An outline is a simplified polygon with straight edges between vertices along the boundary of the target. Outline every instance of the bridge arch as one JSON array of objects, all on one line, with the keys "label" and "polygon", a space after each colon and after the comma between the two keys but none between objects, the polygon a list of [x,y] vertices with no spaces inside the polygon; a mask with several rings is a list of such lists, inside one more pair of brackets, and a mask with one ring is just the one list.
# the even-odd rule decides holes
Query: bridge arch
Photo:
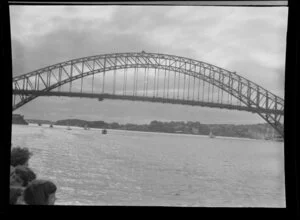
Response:
[{"label": "bridge arch", "polygon": [[[284,129],[281,120],[284,114],[284,100],[253,82],[235,73],[211,64],[183,57],[166,54],[148,53],[143,51],[136,53],[121,53],[105,54],[74,59],[56,64],[27,73],[13,78],[13,91],[26,91],[30,90],[37,91],[50,91],[58,87],[76,80],[82,78],[95,74],[108,72],[112,70],[139,68],[148,68],[166,70],[180,73],[197,78],[217,87],[222,90],[231,95],[247,106],[252,109],[274,128],[278,133],[284,137]],[[13,103],[13,111],[39,96],[35,94],[25,95],[19,92],[20,100],[18,103]],[[58,77],[54,74],[55,71],[61,74],[65,74],[66,78],[63,79]],[[44,87],[40,89],[37,87],[37,80],[41,80]],[[55,77],[55,82],[52,81]]]}]

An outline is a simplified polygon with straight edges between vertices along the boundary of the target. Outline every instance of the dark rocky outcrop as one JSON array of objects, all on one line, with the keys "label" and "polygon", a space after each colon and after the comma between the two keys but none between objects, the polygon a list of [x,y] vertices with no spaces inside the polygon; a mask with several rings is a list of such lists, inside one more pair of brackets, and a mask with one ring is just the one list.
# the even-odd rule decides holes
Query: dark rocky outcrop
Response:
[{"label": "dark rocky outcrop", "polygon": [[12,117],[12,124],[19,124],[28,125],[28,122],[24,120],[24,116],[19,114],[13,114]]}]

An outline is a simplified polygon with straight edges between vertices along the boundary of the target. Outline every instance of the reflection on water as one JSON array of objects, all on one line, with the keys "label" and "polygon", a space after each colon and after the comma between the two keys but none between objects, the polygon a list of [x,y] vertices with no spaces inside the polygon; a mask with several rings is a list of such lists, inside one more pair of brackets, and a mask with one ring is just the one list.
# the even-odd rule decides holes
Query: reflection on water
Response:
[{"label": "reflection on water", "polygon": [[57,195],[58,199],[56,204],[71,205],[108,205],[195,206],[204,206],[227,207],[233,206],[254,207],[285,207],[284,172],[284,152],[283,143],[260,140],[253,140],[230,138],[219,138],[211,139],[205,136],[167,134],[159,133],[149,133],[109,130],[107,135],[101,134],[101,130],[93,129],[73,128],[69,131],[64,127],[58,127],[50,128],[46,125],[41,127],[33,125],[26,126],[20,125],[12,125],[12,144],[28,147],[34,154],[30,161],[30,165],[37,174],[38,178],[52,179],[58,186]]}]

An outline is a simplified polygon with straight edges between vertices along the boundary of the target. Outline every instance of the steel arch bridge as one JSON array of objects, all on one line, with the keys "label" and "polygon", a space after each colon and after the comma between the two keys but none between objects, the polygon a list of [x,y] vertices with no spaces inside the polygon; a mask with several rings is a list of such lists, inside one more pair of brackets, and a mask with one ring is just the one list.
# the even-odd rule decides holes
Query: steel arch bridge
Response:
[{"label": "steel arch bridge", "polygon": [[[79,58],[56,64],[27,73],[19,76],[13,77],[13,103],[12,110],[15,110],[39,96],[65,96],[94,97],[101,99],[105,98],[135,100],[202,106],[241,110],[257,113],[284,138],[283,115],[284,117],[284,100],[263,88],[257,84],[235,73],[207,63],[183,57],[165,54],[149,53],[143,52],[120,53],[106,54]],[[92,89],[92,93],[83,93],[83,79],[90,79],[88,87]],[[77,80],[81,80],[80,92],[72,92],[72,85]],[[98,93],[94,93],[94,85],[98,83],[100,89]],[[69,85],[68,92],[61,91],[65,85]],[[234,99],[238,104],[232,104]],[[108,86],[112,87],[108,93]],[[207,99],[205,102],[204,98],[204,93]],[[99,76],[100,80],[95,80]],[[58,92],[53,91],[58,88]],[[202,100],[200,97],[201,92]]]}]

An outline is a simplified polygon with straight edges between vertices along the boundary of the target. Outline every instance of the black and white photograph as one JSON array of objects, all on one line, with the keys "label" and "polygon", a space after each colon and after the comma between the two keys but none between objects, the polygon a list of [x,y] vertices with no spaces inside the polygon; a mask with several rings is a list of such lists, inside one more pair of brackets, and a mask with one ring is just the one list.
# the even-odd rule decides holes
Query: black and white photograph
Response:
[{"label": "black and white photograph", "polygon": [[286,208],[284,140],[285,77],[288,7],[247,7],[208,5],[153,5],[92,4],[82,5],[9,5],[12,68],[12,116],[10,170],[10,205],[97,206],[219,207],[253,207]]}]

